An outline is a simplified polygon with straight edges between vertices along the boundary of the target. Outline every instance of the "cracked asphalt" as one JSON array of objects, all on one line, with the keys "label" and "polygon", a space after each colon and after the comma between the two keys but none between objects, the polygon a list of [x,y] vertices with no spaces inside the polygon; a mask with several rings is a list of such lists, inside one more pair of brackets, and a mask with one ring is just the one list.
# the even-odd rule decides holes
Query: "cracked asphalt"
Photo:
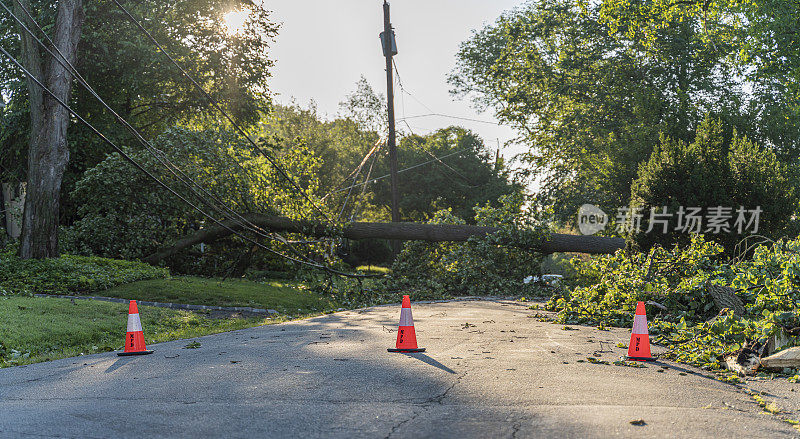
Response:
[{"label": "cracked asphalt", "polygon": [[[405,355],[385,352],[395,341],[400,305],[342,312],[317,318],[192,339],[202,345],[196,349],[184,349],[191,339],[153,345],[154,355],[124,358],[108,353],[0,370],[0,437],[104,438],[221,437],[387,438],[660,437],[738,437],[759,438],[800,437],[800,431],[766,413],[742,389],[713,380],[697,370],[670,363],[648,364],[644,369],[612,365],[626,351],[615,345],[630,338],[627,330],[600,331],[583,326],[564,331],[563,326],[541,321],[527,305],[504,301],[460,301],[454,302],[413,304],[417,336],[426,353]],[[612,364],[590,363],[587,356]],[[645,425],[631,425],[634,420],[643,420]]]}]

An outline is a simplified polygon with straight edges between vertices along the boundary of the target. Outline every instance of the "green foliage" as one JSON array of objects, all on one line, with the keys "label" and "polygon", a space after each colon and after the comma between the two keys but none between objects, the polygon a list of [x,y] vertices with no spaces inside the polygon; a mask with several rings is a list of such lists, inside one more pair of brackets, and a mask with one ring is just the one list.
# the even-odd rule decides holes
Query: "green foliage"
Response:
[{"label": "green foliage", "polygon": [[169,275],[167,270],[150,266],[144,263],[83,256],[65,255],[55,259],[33,260],[20,260],[13,249],[8,249],[0,253],[0,295],[15,293],[76,294],[85,294],[92,293],[123,284],[141,280],[165,278]]},{"label": "green foliage", "polygon": [[610,210],[628,202],[631,181],[636,177],[638,164],[647,158],[657,144],[659,133],[687,141],[703,113],[712,112],[745,134],[752,130],[752,121],[739,115],[743,94],[725,57],[728,47],[720,44],[717,51],[698,43],[702,37],[699,30],[684,23],[674,22],[664,29],[653,50],[649,50],[640,39],[611,31],[601,20],[598,7],[566,0],[529,1],[476,33],[461,46],[456,69],[450,80],[457,94],[473,97],[479,106],[492,108],[501,121],[515,128],[530,150],[522,155],[531,177],[538,177],[542,187],[538,201],[554,209],[559,219],[571,222],[578,207],[588,202]]},{"label": "green foliage", "polygon": [[[320,167],[317,174],[319,179],[320,197],[336,189],[353,184],[352,172],[379,140],[379,133],[363,129],[358,121],[341,117],[326,122],[317,112],[315,107],[303,108],[297,105],[287,106],[277,105],[271,113],[263,118],[260,123],[260,132],[263,137],[277,136],[277,146],[280,151],[289,153],[295,148],[297,143],[304,143],[325,165]],[[332,194],[326,198],[327,204],[332,207],[341,206],[347,194],[346,191]]]},{"label": "green foliage", "polygon": [[677,213],[680,207],[701,207],[704,214],[709,214],[709,209],[719,206],[731,208],[730,230],[708,230],[706,222],[702,224],[701,233],[715,233],[708,237],[718,242],[732,255],[738,242],[754,231],[752,227],[748,230],[739,230],[735,225],[740,207],[751,210],[761,207],[757,233],[777,240],[786,233],[793,213],[797,209],[798,197],[790,179],[787,167],[777,159],[775,153],[757,145],[735,132],[728,138],[724,135],[721,122],[707,117],[698,128],[694,142],[688,145],[682,141],[662,137],[660,146],[655,149],[648,161],[640,166],[638,177],[632,184],[630,206],[642,209],[644,225],[652,211],[660,212],[664,205],[673,216],[669,221],[667,233],[658,225],[648,233],[649,226],[633,232],[632,237],[644,251],[656,244],[668,247],[678,243],[684,245],[690,240],[688,232],[679,230]]},{"label": "green foliage", "polygon": [[[304,142],[325,164],[319,169],[320,195],[332,210],[341,211],[343,221],[364,219],[377,221],[388,220],[391,203],[390,180],[385,177],[390,171],[385,145],[365,162],[360,172],[356,171],[372,148],[381,142],[378,129],[380,123],[367,117],[375,104],[380,102],[368,84],[362,81],[357,92],[350,96],[348,102],[343,104],[345,116],[328,121],[321,119],[313,105],[307,109],[296,106],[277,106],[272,114],[261,121],[261,132],[264,136],[275,135],[284,140],[277,142],[281,151],[290,151],[298,141]],[[515,181],[505,164],[494,159],[480,138],[470,131],[456,127],[449,127],[424,136],[410,134],[400,138],[398,144],[398,166],[403,169],[427,162],[432,162],[399,174],[399,190],[403,195],[400,200],[401,215],[405,220],[428,221],[437,210],[452,209],[456,215],[473,222],[473,207],[521,190],[521,185]],[[381,179],[362,186],[368,176]],[[441,164],[432,157],[445,157]],[[343,189],[358,184],[351,189]]]},{"label": "green foliage", "polygon": [[[499,198],[522,192],[522,185],[514,179],[505,164],[491,156],[482,139],[468,130],[457,127],[447,127],[425,136],[409,135],[401,139],[398,146],[398,167],[404,169],[422,163],[433,161],[425,166],[412,169],[398,175],[399,206],[403,220],[420,221],[431,220],[438,210],[451,210],[453,214],[471,224],[475,222],[474,206],[488,204],[497,207]],[[374,204],[390,209],[391,204],[390,179],[383,179],[375,184]],[[380,160],[374,172],[381,176],[389,174],[388,160]],[[440,163],[434,157],[445,157]]]},{"label": "green foliage", "polygon": [[[253,124],[270,105],[268,82],[273,61],[269,58],[271,45],[280,26],[271,20],[270,12],[246,0],[178,0],[167,4],[158,0],[126,1],[120,2],[143,22],[144,26],[199,83],[240,123]],[[77,69],[112,108],[151,139],[175,124],[192,124],[217,127],[223,119],[152,43],[110,0],[83,2],[86,17],[78,48]],[[0,163],[15,178],[25,180],[29,121],[27,90],[23,74],[8,61],[0,64],[0,93],[9,100],[8,111],[0,110]],[[76,215],[76,207],[67,197],[83,172],[104,160],[109,151],[107,146],[82,125],[73,124],[68,131],[70,163],[64,178],[61,209],[64,222],[70,223]],[[134,139],[85,89],[75,84],[71,105],[109,138],[120,144],[130,144]],[[20,54],[19,29],[7,13],[0,15],[0,41],[18,59]],[[56,16],[52,1],[30,0],[33,16],[50,33]],[[239,8],[249,13],[245,32],[227,34],[223,20],[225,12]]]},{"label": "green foliage", "polygon": [[[573,288],[564,290],[547,303],[549,309],[559,311],[558,322],[570,324],[608,325],[627,327],[631,325],[637,301],[653,301],[667,308],[647,307],[651,335],[656,342],[668,345],[670,358],[716,370],[722,367],[721,354],[738,350],[747,343],[762,342],[783,328],[800,327],[800,239],[757,248],[751,260],[729,261],[721,257],[722,248],[698,235],[693,237],[688,247],[668,250],[656,246],[647,253],[628,253],[623,252],[586,261],[575,260],[577,276],[572,282]],[[730,286],[746,306],[744,316],[734,316],[730,310],[719,312],[706,288],[707,283]]]},{"label": "green foliage", "polygon": [[587,260],[573,259],[574,266],[578,276],[571,281],[575,287],[573,291],[565,290],[548,301],[548,308],[559,310],[561,322],[573,324],[627,326],[631,324],[637,301],[654,300],[664,305],[678,318],[700,319],[714,314],[713,304],[709,305],[710,297],[704,287],[704,281],[717,274],[716,260],[721,255],[722,249],[719,245],[705,241],[700,235],[695,235],[688,248],[668,250],[657,246],[648,253],[635,253],[629,254],[619,251],[615,255],[594,258]]},{"label": "green foliage", "polygon": [[[0,368],[34,363],[81,355],[122,350],[128,306],[124,304],[85,300],[72,301],[61,299],[22,297],[0,297]],[[236,318],[217,318],[201,313],[140,306],[140,314],[147,344],[219,333],[260,325],[281,322],[282,318],[269,320],[262,317]]]},{"label": "green foliage", "polygon": [[329,296],[323,296],[309,290],[304,284],[293,281],[279,281],[272,279],[257,281],[249,281],[241,279],[220,280],[185,276],[176,276],[171,278],[146,280],[125,284],[103,291],[103,296],[161,302],[234,307],[250,307],[276,310],[283,314],[305,314],[326,311],[339,307]]},{"label": "green foliage", "polygon": [[729,0],[688,0],[677,2],[670,0],[604,0],[600,9],[601,21],[608,24],[611,32],[624,34],[642,41],[648,50],[657,50],[665,32],[669,32],[677,21],[702,31],[694,44],[725,55],[737,64],[741,74],[752,90],[752,97],[747,111],[762,121],[756,126],[757,140],[774,147],[785,157],[795,157],[800,147],[800,35],[797,31],[800,26],[800,2],[789,0],[743,1]]},{"label": "green foliage", "polygon": [[[532,251],[504,245],[510,242],[534,246],[547,236],[546,230],[530,211],[523,207],[523,198],[519,196],[503,196],[500,207],[493,207],[488,204],[474,208],[477,225],[499,227],[498,233],[479,238],[472,237],[467,243],[442,243],[408,242],[392,267],[392,274],[387,286],[387,290],[438,296],[475,296],[519,294],[531,297],[536,287],[532,284],[525,284],[523,279],[538,272],[542,256]],[[451,211],[445,210],[437,213],[430,223],[437,224],[465,224],[464,220],[453,215]]]},{"label": "green foliage", "polygon": [[[168,192],[118,155],[113,154],[96,167],[86,172],[71,196],[79,207],[79,219],[66,234],[65,244],[67,249],[76,253],[128,259],[141,258],[204,226],[215,224]],[[207,130],[197,131],[175,128],[158,137],[154,143],[177,168],[201,185],[208,193],[200,191],[200,197],[191,195],[188,187],[149,154],[139,151],[131,151],[132,156],[147,169],[194,203],[217,218],[230,217],[229,213],[216,211],[206,204],[217,198],[223,205],[240,212],[254,212],[283,215],[298,218],[311,210],[310,203],[302,198],[263,156],[251,150],[246,142],[233,132],[225,130]],[[223,271],[245,250],[237,237],[205,247],[202,254],[197,247],[194,254],[179,256],[170,265],[182,272],[202,271],[208,274]],[[296,143],[293,149],[275,153],[276,160],[296,180],[311,198],[318,190],[317,172],[322,164],[304,143]],[[273,149],[271,142],[262,141],[262,148]]]}]

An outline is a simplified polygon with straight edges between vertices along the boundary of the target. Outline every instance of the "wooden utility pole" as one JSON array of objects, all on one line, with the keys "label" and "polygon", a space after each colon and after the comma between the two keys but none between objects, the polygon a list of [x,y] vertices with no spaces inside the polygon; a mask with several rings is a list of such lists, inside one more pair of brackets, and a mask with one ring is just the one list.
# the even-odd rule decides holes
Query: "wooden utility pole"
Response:
[{"label": "wooden utility pole", "polygon": [[[339,237],[356,240],[367,239],[414,240],[433,242],[465,242],[471,237],[480,237],[499,232],[499,228],[467,225],[449,225],[406,223],[351,223],[344,226]],[[624,248],[626,244],[625,239],[591,236],[566,235],[553,233],[535,242],[508,242],[506,245],[544,253],[565,252],[577,252],[595,254],[608,254]],[[220,225],[212,225],[183,238],[158,252],[145,258],[146,262],[154,264],[181,251],[201,243],[211,243],[229,236],[236,231],[245,231],[245,223],[237,220],[226,220]],[[324,224],[314,222],[293,220],[289,218],[259,214],[243,214],[246,219],[260,228],[280,232],[298,233],[303,235],[321,237],[333,236],[337,233]]]},{"label": "wooden utility pole", "polygon": [[[391,198],[392,222],[400,222],[399,205],[398,182],[397,171],[398,173],[396,142],[393,84],[393,56],[397,53],[394,35],[391,24],[390,17],[390,6],[388,1],[384,0],[383,11],[384,9],[384,31],[382,34],[382,43],[386,62],[387,84],[388,131],[388,143],[391,178]],[[400,247],[396,244],[396,250]]]}]

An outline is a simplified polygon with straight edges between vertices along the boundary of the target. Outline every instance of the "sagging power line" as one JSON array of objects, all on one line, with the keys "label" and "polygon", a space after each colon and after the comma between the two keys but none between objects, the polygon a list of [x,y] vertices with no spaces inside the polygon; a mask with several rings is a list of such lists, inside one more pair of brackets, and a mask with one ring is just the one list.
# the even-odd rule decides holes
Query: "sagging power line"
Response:
[{"label": "sagging power line", "polygon": [[[27,76],[48,95],[123,157],[127,161],[177,198],[202,215],[236,235],[271,253],[291,261],[323,270],[329,273],[349,277],[373,277],[341,272],[315,262],[303,255],[290,245],[287,239],[271,234],[266,234],[239,214],[229,208],[207,191],[198,183],[187,176],[165,157],[159,158],[159,151],[152,146],[131,125],[115,112],[108,105],[81,76],[77,70],[49,39],[43,29],[33,18],[29,11],[20,4],[27,17],[59,53],[63,61],[50,50],[4,3],[0,4],[29,35],[57,62],[69,72],[75,76],[77,81],[93,95],[101,104],[115,116],[117,120],[133,133],[136,138],[182,183],[186,185],[203,203],[215,210],[220,211],[219,207],[210,203],[199,194],[189,183],[199,188],[208,196],[220,202],[224,209],[238,217],[235,221],[238,225],[263,237],[277,241],[287,245],[293,252],[308,260],[304,261],[285,255],[266,246],[230,228],[195,204],[190,201],[150,172],[82,117],[58,97],[37,78],[4,49],[0,46],[0,50],[7,57]],[[186,179],[182,178],[177,174],[183,175]]]},{"label": "sagging power line", "polygon": [[169,60],[181,73],[185,77],[192,83],[193,87],[197,90],[208,100],[212,107],[222,114],[241,135],[250,143],[253,148],[266,158],[269,163],[276,169],[283,178],[287,181],[321,214],[323,219],[330,223],[331,221],[326,212],[313,200],[303,190],[285,170],[277,163],[275,159],[256,143],[249,135],[221,106],[188,72],[184,69],[141,23],[138,19],[134,16],[117,0],[112,0],[115,4],[129,19],[135,26],[147,36],[150,40]]},{"label": "sagging power line", "polygon": [[[398,169],[398,174],[406,172],[438,161],[464,152],[469,150],[473,148],[464,148],[459,150],[437,158],[424,162],[399,170]],[[366,182],[367,184],[371,184],[378,181],[391,177],[391,174],[388,174],[372,179]],[[345,187],[332,192],[332,194],[339,193],[361,185],[361,184]]]}]

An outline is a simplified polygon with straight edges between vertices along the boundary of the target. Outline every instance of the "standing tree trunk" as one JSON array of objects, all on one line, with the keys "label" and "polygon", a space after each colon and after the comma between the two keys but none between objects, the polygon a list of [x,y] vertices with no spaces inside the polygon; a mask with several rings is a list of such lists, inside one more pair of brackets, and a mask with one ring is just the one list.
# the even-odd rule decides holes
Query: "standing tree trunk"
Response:
[{"label": "standing tree trunk", "polygon": [[[63,175],[69,159],[66,135],[69,122],[69,113],[54,99],[29,78],[28,83],[30,106],[31,127],[28,156],[27,191],[22,221],[22,231],[19,254],[22,259],[58,257],[59,199]],[[72,75],[56,61],[47,56],[44,60],[37,42],[20,28],[23,61],[23,65],[58,98],[65,102],[69,101],[72,85]],[[59,0],[52,38],[55,45],[70,63],[74,63],[84,17],[81,0]],[[25,21],[26,16],[19,4],[15,3],[16,15]],[[17,0],[29,10],[29,0]],[[27,27],[33,30],[35,26],[26,23]]]}]

